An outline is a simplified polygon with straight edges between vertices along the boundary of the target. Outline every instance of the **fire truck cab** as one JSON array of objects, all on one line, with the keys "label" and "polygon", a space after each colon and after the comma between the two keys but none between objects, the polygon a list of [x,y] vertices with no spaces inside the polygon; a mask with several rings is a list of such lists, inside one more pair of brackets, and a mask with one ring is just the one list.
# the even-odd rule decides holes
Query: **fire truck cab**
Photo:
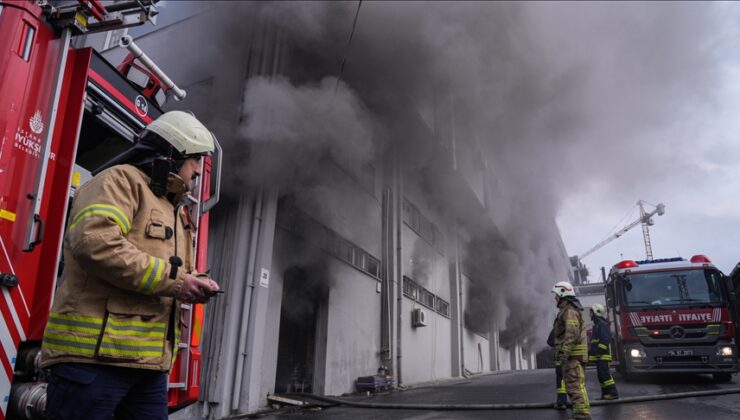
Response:
[{"label": "fire truck cab", "polygon": [[[156,14],[153,0],[142,0],[112,3],[106,7],[96,0],[81,0],[77,2],[11,1],[0,0],[0,325],[0,418],[43,418],[45,405],[44,375],[37,367],[41,342],[57,280],[63,268],[61,249],[69,208],[76,189],[90,178],[92,171],[133,145],[144,127],[163,113],[160,105],[169,96],[184,97],[184,93],[127,37],[125,46],[131,53],[118,70],[91,48],[74,48],[70,40],[76,35],[122,28],[152,21]],[[182,305],[183,325],[176,362],[170,376],[169,403],[172,410],[197,401],[200,381],[200,334],[204,315],[202,305]],[[189,198],[187,209],[196,232],[195,250],[197,271],[207,271],[208,211],[218,200],[220,169],[220,148],[217,143],[217,154],[202,160],[200,184]]]},{"label": "fire truck cab", "polygon": [[674,258],[642,261],[624,260],[612,266],[605,285],[608,318],[614,331],[616,359],[620,373],[627,377],[639,373],[711,373],[717,381],[728,381],[739,369],[734,325],[731,312],[732,293],[727,283],[727,279],[704,255],[696,255],[689,260]]}]

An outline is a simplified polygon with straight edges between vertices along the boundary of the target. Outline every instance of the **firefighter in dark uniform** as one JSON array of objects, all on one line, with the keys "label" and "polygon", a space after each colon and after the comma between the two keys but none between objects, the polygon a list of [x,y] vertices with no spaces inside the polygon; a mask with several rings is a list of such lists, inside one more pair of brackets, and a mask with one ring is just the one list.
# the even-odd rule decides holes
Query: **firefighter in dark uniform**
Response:
[{"label": "firefighter in dark uniform", "polygon": [[597,368],[597,376],[601,386],[603,400],[611,400],[618,399],[618,393],[614,378],[610,375],[609,363],[612,361],[610,344],[612,340],[612,336],[606,318],[606,310],[604,306],[600,304],[591,305],[590,314],[593,324],[589,354],[589,362],[595,363]]},{"label": "firefighter in dark uniform", "polygon": [[556,352],[556,357],[562,366],[566,391],[573,407],[573,419],[591,419],[589,401],[585,386],[584,366],[588,359],[588,349],[587,334],[582,314],[583,308],[576,296],[573,286],[567,282],[558,282],[552,288],[559,311],[554,326],[554,341]]},{"label": "firefighter in dark uniform", "polygon": [[[563,378],[563,374],[562,367],[559,361],[556,356],[554,363],[555,364],[556,382],[556,393],[557,397],[555,402],[554,407],[559,410],[565,410],[567,407],[567,394]],[[554,328],[551,331],[547,340],[547,344],[551,347],[555,347]]]}]

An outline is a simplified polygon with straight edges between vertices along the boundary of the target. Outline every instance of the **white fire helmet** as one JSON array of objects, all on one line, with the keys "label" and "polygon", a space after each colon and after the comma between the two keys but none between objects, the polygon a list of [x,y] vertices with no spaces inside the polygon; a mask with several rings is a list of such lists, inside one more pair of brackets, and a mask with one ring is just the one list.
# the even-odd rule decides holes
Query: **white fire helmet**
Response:
[{"label": "white fire helmet", "polygon": [[562,281],[554,284],[552,289],[552,293],[555,293],[557,296],[562,298],[567,297],[575,297],[575,292],[573,286],[568,282]]},{"label": "white fire helmet", "polygon": [[214,152],[214,144],[213,135],[201,122],[188,112],[180,111],[168,111],[146,126],[146,130],[157,134],[174,147],[180,153],[184,155],[192,155],[210,153]]},{"label": "white fire helmet", "polygon": [[598,317],[602,318],[606,318],[606,309],[603,305],[596,303],[598,304],[593,304],[590,309],[593,314]]}]

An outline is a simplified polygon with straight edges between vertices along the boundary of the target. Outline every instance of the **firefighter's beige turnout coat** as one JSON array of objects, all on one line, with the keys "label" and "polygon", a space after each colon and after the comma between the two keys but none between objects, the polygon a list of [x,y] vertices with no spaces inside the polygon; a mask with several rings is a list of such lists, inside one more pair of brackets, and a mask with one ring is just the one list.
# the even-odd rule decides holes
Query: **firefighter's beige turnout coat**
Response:
[{"label": "firefighter's beige turnout coat", "polygon": [[557,358],[562,362],[570,358],[574,358],[584,363],[588,361],[587,344],[587,334],[582,315],[582,311],[578,309],[570,302],[566,299],[562,299],[558,305],[559,311],[554,324],[554,339]]},{"label": "firefighter's beige turnout coat", "polygon": [[[62,362],[81,362],[164,371],[171,369],[174,349],[179,338],[179,303],[176,299],[182,287],[184,275],[193,271],[193,236],[183,220],[181,207],[174,206],[186,191],[184,180],[170,174],[167,197],[155,197],[149,186],[149,177],[136,167],[129,165],[118,165],[103,171],[77,191],[71,211],[64,246],[64,273],[56,294],[44,335],[41,366],[45,367]],[[171,278],[170,257],[178,255],[183,262]]]}]

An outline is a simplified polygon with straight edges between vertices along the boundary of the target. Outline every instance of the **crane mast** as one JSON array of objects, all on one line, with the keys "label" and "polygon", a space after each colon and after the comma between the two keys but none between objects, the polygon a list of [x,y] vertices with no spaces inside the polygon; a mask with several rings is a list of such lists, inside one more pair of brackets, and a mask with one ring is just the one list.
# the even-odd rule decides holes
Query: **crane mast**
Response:
[{"label": "crane mast", "polygon": [[579,259],[582,259],[614,240],[620,237],[639,224],[642,224],[643,235],[646,251],[646,258],[652,260],[653,256],[649,232],[649,226],[654,224],[652,217],[657,214],[659,217],[665,213],[665,206],[663,203],[659,203],[653,211],[646,212],[644,208],[644,204],[649,204],[642,200],[638,200],[637,204],[640,210],[640,217],[622,228],[618,231],[597,244],[587,251],[580,255]]}]

